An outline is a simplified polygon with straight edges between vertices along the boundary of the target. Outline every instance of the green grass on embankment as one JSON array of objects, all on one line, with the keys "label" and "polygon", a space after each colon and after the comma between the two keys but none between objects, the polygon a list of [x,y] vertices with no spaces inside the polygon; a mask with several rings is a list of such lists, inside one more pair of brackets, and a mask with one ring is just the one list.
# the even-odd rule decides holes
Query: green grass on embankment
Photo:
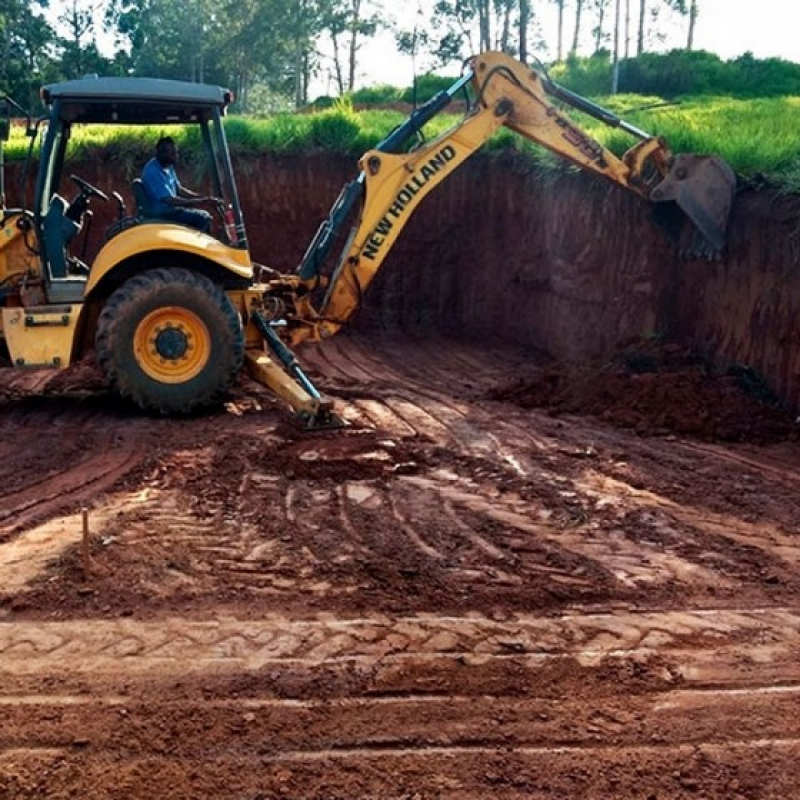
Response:
[{"label": "green grass on embankment", "polygon": [[[674,152],[715,153],[721,156],[744,178],[760,176],[788,191],[800,191],[800,97],[768,98],[747,100],[722,97],[690,97],[677,103],[663,104],[658,98],[624,95],[597,101],[647,133],[663,135]],[[281,114],[269,118],[227,117],[226,132],[232,153],[244,156],[268,152],[283,154],[322,151],[356,157],[373,146],[406,117],[401,112],[389,110],[355,110],[345,101],[319,113]],[[175,136],[189,161],[198,143],[198,133],[160,126],[146,127],[99,126],[76,131],[70,143],[70,158],[106,157],[138,168],[151,153],[155,140],[165,133]],[[529,154],[535,164],[544,169],[560,170],[565,162],[503,128],[482,149],[492,151],[513,150]],[[619,155],[636,142],[630,135],[577,113],[573,117],[580,128]],[[16,128],[4,151],[8,160],[22,160],[28,144],[20,128]],[[460,121],[458,114],[441,114],[424,129],[428,139],[437,136]]]}]

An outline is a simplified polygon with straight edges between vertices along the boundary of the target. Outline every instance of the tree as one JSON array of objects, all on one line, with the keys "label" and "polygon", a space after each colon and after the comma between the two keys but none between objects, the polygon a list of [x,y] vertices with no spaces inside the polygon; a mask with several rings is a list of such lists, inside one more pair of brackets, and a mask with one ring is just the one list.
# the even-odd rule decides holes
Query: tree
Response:
[{"label": "tree", "polygon": [[63,60],[67,76],[76,78],[81,76],[85,70],[85,64],[84,41],[88,35],[93,33],[94,27],[93,13],[94,9],[79,0],[68,0],[57,20],[66,28],[68,34],[63,41],[65,56]]},{"label": "tree", "polygon": [[606,14],[610,0],[593,0],[591,7],[595,12],[596,16],[596,24],[592,31],[594,42],[594,52],[600,51],[603,47],[608,37],[605,31],[605,26]]},{"label": "tree", "polygon": [[655,38],[661,40],[665,39],[664,26],[661,21],[664,12],[669,13],[676,13],[681,16],[689,16],[690,20],[689,38],[690,44],[687,49],[691,49],[691,43],[694,33],[694,25],[698,11],[697,0],[639,0],[639,20],[637,42],[637,56],[644,52],[648,36],[647,24],[649,16],[657,31]]},{"label": "tree", "polygon": [[694,35],[696,22],[699,12],[698,4],[697,0],[691,0],[688,14],[689,18],[689,22],[687,42],[687,50],[693,50]]},{"label": "tree", "polygon": [[420,54],[426,51],[430,52],[432,41],[430,33],[430,28],[425,17],[420,3],[417,8],[413,27],[409,29],[395,29],[395,37],[399,51],[410,56],[412,65],[412,72],[414,79],[412,90],[413,102],[416,106],[417,84],[417,77],[419,69],[419,60]]},{"label": "tree", "polygon": [[107,22],[128,54],[127,59],[131,74],[216,83],[233,88],[240,107],[246,108],[250,91],[255,85],[263,86],[260,96],[276,91],[304,102],[316,56],[315,43],[319,33],[319,0],[293,0],[289,14],[283,0],[182,0],[113,0],[107,12]]},{"label": "tree", "polygon": [[0,46],[2,50],[0,61],[0,89],[28,108],[33,108],[38,100],[38,89],[41,84],[60,77],[55,59],[56,33],[43,16],[48,3],[29,3],[22,0],[0,0]]},{"label": "tree", "polygon": [[[331,3],[320,0],[295,0],[292,14],[289,19],[289,27],[281,33],[279,25],[268,31],[264,29],[264,38],[271,38],[275,44],[287,46],[291,55],[291,73],[294,101],[298,107],[308,102],[308,90],[315,63],[316,50],[315,41],[322,29],[322,22],[325,11]],[[285,4],[273,1],[273,13],[280,15],[280,10]],[[274,20],[271,15],[267,20],[267,24],[271,24]]]},{"label": "tree", "polygon": [[64,6],[58,20],[66,34],[59,39],[61,72],[65,78],[79,78],[89,73],[102,74],[110,67],[108,61],[100,55],[97,46],[97,34],[95,22],[95,12],[100,8],[99,4],[92,5],[82,0],[68,0]]},{"label": "tree", "polygon": [[528,55],[528,29],[530,22],[531,11],[530,4],[530,0],[519,0],[519,57],[522,62],[527,63]]},{"label": "tree", "polygon": [[621,10],[620,6],[621,0],[614,0],[614,11],[615,17],[613,39],[612,85],[611,86],[611,94],[617,94],[619,83],[619,45],[620,23]]},{"label": "tree", "polygon": [[560,62],[563,60],[563,42],[564,24],[565,4],[565,0],[551,0],[556,4],[558,11],[557,36],[557,53],[556,60]]},{"label": "tree", "polygon": [[631,0],[625,0],[625,27],[624,25],[625,41],[624,56],[627,60],[630,56],[630,36],[631,30],[630,26],[631,20],[630,14],[631,4]]},{"label": "tree", "polygon": [[645,33],[645,25],[647,6],[647,0],[639,0],[639,20],[637,40],[637,55],[641,55],[644,51]]},{"label": "tree", "polygon": [[691,51],[694,38],[694,25],[697,18],[697,0],[664,0],[667,10],[680,14],[680,16],[689,18],[689,29],[686,49]]},{"label": "tree", "polygon": [[490,0],[474,0],[474,5],[478,15],[479,31],[479,50],[487,50],[491,48],[491,44],[492,38],[491,31]]},{"label": "tree", "polygon": [[584,3],[584,0],[575,0],[575,21],[573,41],[570,53],[573,57],[577,54],[581,25],[581,20]]},{"label": "tree", "polygon": [[108,8],[106,14],[107,23],[116,33],[118,43],[128,45],[133,74],[196,81],[207,80],[208,55],[214,50],[213,31],[217,24],[211,0],[184,0],[179,4],[171,0],[116,0]]},{"label": "tree", "polygon": [[[355,89],[359,48],[363,37],[373,36],[379,28],[380,23],[377,9],[363,0],[336,0],[323,6],[321,26],[330,37],[334,53],[333,61],[337,85],[340,93]],[[343,60],[345,51],[347,55],[347,77],[345,81]]]}]

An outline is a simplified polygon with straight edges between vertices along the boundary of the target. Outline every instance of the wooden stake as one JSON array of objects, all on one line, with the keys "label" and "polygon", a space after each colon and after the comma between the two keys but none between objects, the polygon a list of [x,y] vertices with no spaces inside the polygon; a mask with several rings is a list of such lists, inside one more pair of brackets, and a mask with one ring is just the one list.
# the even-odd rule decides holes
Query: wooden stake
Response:
[{"label": "wooden stake", "polygon": [[82,522],[82,565],[85,578],[88,578],[91,570],[91,559],[89,547],[90,539],[88,509],[84,508],[81,510]]}]

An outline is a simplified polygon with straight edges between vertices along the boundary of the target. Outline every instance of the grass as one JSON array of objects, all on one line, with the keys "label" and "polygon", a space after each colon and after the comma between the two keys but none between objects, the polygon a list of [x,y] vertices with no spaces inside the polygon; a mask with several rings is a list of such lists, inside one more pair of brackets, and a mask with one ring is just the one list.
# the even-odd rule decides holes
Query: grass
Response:
[{"label": "grass", "polygon": [[764,175],[780,183],[793,182],[796,189],[799,185],[791,176],[800,160],[800,139],[796,133],[800,124],[800,97],[770,98],[748,100],[714,97],[689,98],[677,106],[671,106],[647,112],[647,116],[634,121],[647,126],[649,131],[665,136],[674,152],[699,152],[715,153],[723,157],[736,171],[745,176]]},{"label": "grass", "polygon": [[[788,191],[800,191],[800,97],[792,97],[746,100],[721,97],[694,97],[666,105],[657,98],[626,95],[601,99],[597,102],[648,133],[663,135],[674,152],[716,153],[724,158],[743,178],[761,176]],[[279,114],[269,118],[227,117],[226,132],[233,154],[252,157],[262,152],[293,153],[322,150],[357,157],[377,143],[405,118],[400,112],[388,110],[355,111],[348,101],[338,101],[330,109],[310,114]],[[167,133],[175,137],[188,163],[199,142],[198,132],[163,126],[143,127],[96,126],[75,131],[70,143],[70,159],[101,155],[129,164],[132,173],[151,155],[156,138]],[[503,129],[483,146],[488,151],[516,150],[526,153],[545,169],[559,169],[564,162],[544,152],[541,147]],[[574,120],[581,129],[619,156],[637,141],[628,134],[577,113]],[[21,128],[15,127],[4,151],[8,160],[23,159],[29,144]],[[425,136],[432,139],[459,122],[460,115],[442,113],[425,127]]]}]

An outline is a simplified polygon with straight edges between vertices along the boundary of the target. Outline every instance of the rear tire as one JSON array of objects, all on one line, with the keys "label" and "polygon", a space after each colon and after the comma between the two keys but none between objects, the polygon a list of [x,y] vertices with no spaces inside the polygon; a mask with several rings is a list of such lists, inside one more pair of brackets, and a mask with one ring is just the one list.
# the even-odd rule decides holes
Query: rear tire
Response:
[{"label": "rear tire", "polygon": [[95,341],[98,361],[113,389],[143,409],[163,414],[190,413],[218,402],[242,366],[244,354],[244,339],[239,316],[223,290],[204,276],[179,268],[153,270],[136,276],[125,283],[111,295],[99,317]]}]

